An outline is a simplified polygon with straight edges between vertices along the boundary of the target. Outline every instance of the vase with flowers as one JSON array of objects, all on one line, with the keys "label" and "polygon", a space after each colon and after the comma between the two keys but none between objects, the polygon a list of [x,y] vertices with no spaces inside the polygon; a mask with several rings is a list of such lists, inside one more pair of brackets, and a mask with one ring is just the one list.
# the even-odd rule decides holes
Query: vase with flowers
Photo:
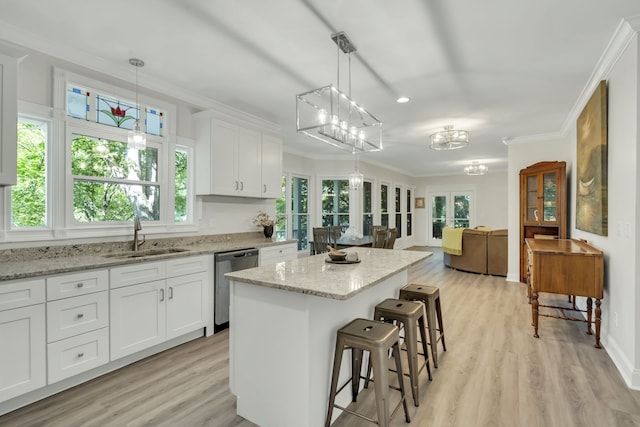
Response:
[{"label": "vase with flowers", "polygon": [[258,211],[258,215],[253,220],[254,225],[259,227],[263,227],[263,231],[265,238],[270,239],[273,234],[273,230],[275,222],[274,220],[270,218],[268,214],[262,211]]}]

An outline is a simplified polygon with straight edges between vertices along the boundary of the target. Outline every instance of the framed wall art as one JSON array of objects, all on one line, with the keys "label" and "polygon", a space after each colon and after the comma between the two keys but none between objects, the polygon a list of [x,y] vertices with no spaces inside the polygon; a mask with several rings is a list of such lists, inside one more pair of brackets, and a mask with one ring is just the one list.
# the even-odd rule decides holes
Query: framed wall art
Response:
[{"label": "framed wall art", "polygon": [[608,236],[608,196],[607,173],[607,82],[603,80],[599,84],[577,119],[576,197],[576,228],[588,232],[604,236]]},{"label": "framed wall art", "polygon": [[423,197],[416,197],[415,200],[415,208],[425,208],[425,198]]}]

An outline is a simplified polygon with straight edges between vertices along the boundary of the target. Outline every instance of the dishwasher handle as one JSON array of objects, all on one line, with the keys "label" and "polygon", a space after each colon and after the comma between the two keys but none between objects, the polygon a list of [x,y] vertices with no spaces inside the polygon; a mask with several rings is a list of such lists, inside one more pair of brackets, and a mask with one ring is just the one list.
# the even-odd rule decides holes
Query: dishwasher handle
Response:
[{"label": "dishwasher handle", "polygon": [[216,262],[227,261],[236,259],[240,258],[251,257],[257,257],[260,250],[253,248],[248,249],[238,250],[228,252],[218,253],[214,255]]}]

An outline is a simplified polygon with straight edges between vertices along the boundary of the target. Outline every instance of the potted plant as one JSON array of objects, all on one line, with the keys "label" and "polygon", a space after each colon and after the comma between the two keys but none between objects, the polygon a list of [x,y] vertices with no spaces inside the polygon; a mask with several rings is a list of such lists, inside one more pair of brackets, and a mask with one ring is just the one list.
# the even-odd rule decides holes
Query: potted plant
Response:
[{"label": "potted plant", "polygon": [[256,217],[253,221],[254,225],[259,227],[263,227],[263,231],[264,235],[267,239],[271,238],[273,234],[273,229],[275,222],[274,220],[270,218],[268,214],[260,210]]}]

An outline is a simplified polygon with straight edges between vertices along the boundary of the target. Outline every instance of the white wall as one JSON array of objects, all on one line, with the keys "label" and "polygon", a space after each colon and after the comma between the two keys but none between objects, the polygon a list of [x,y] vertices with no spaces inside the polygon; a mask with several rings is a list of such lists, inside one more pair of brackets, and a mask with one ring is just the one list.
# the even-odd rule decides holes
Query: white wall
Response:
[{"label": "white wall", "polygon": [[[640,309],[640,291],[637,261],[639,240],[638,229],[640,211],[638,205],[638,150],[639,86],[640,71],[639,66],[638,39],[636,35],[603,79],[608,80],[608,236],[600,236],[576,229],[574,214],[570,219],[572,237],[586,240],[605,253],[605,294],[602,303],[603,322],[602,331],[603,344],[627,382],[636,388],[640,388]],[[576,160],[576,127],[571,128],[572,160]],[[576,199],[573,191],[570,205],[575,206]]]},{"label": "white wall", "polygon": [[[469,176],[464,174],[448,176],[425,177],[417,179],[416,196],[428,198],[429,191],[456,191],[471,190],[475,192],[475,199],[476,225],[481,225],[497,229],[507,228],[507,211],[508,207],[507,188],[507,171],[494,171],[481,176]],[[416,244],[426,244],[428,240],[429,200],[425,200],[425,209],[416,209]]]}]

